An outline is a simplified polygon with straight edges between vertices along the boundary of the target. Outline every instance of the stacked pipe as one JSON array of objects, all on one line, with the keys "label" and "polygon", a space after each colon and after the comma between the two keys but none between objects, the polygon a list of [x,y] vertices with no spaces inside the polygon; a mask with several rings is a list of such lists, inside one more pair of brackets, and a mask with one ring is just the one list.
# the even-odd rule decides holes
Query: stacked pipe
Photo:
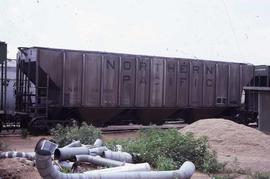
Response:
[{"label": "stacked pipe", "polygon": [[5,152],[0,152],[0,159],[3,158],[25,158],[29,160],[34,161],[35,159],[35,154],[30,152],[26,153],[28,152],[22,152],[12,151],[9,151]]},{"label": "stacked pipe", "polygon": [[[36,157],[36,166],[40,175],[44,178],[89,178],[112,179],[150,179],[154,178],[161,179],[170,179],[177,178],[186,179],[191,177],[195,171],[195,167],[192,162],[186,161],[178,170],[166,171],[151,171],[151,166],[147,163],[134,164],[132,155],[128,153],[117,151],[119,152],[112,151],[108,149],[104,146],[102,146],[102,142],[99,138],[93,145],[83,145],[79,142],[75,141],[68,145],[62,148],[57,148],[57,145],[45,139],[41,139],[37,144],[35,149]],[[72,167],[76,164],[80,163],[85,162],[97,165],[109,167],[104,169],[89,171],[82,173],[61,173],[61,167]],[[53,165],[52,156],[59,161],[58,165]],[[54,146],[50,148],[45,146]]]}]

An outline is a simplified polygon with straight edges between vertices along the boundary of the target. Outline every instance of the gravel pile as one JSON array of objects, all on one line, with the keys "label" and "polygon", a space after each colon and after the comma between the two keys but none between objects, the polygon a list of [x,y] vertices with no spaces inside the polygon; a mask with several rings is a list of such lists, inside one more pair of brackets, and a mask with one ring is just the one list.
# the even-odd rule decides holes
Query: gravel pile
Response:
[{"label": "gravel pile", "polygon": [[249,168],[253,170],[269,170],[270,162],[270,136],[263,133],[254,128],[248,127],[244,125],[238,124],[232,121],[223,119],[204,119],[196,122],[178,131],[183,132],[192,132],[196,136],[207,136],[211,148],[215,150],[218,154],[218,158],[222,161],[231,163],[237,161],[241,168]]}]

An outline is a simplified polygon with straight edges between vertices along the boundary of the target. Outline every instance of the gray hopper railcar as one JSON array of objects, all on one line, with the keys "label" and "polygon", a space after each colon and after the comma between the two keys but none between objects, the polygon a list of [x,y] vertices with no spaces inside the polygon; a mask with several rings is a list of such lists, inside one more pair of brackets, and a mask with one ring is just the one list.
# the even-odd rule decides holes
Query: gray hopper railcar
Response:
[{"label": "gray hopper railcar", "polygon": [[20,48],[17,58],[16,110],[20,112],[30,114],[32,120],[30,124],[33,128],[47,128],[56,123],[67,123],[74,119],[80,122],[85,121],[94,125],[100,126],[116,122],[129,122],[145,124],[153,123],[162,124],[166,118],[182,118],[188,123],[200,118],[225,117],[234,118],[241,107],[241,100],[243,89],[253,78],[254,66],[248,64],[201,60],[193,59],[173,58],[150,56],[88,51],[79,51],[73,50],[33,47],[31,48]]}]

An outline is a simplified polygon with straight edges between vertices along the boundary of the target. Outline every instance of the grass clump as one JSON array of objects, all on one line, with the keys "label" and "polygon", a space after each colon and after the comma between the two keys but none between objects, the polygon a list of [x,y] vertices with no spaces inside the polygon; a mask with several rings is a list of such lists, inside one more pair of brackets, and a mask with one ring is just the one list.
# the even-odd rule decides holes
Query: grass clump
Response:
[{"label": "grass clump", "polygon": [[96,139],[101,137],[101,131],[93,126],[91,125],[87,125],[84,121],[81,126],[76,125],[70,126],[66,126],[66,127],[59,124],[57,124],[55,128],[53,128],[50,132],[52,136],[53,134],[53,140],[61,147],[62,147],[70,143],[74,140],[79,140],[84,144],[92,144],[94,143]]},{"label": "grass clump", "polygon": [[216,153],[209,150],[208,141],[206,137],[196,138],[190,133],[184,134],[179,133],[177,130],[173,129],[164,130],[156,129],[149,129],[147,130],[140,131],[140,136],[138,139],[121,141],[114,141],[109,144],[108,147],[114,150],[115,148],[115,144],[119,144],[122,145],[124,151],[132,153],[136,153],[140,154],[140,158],[142,162],[148,162],[155,168],[161,170],[170,170],[177,169],[186,161],[191,161],[196,165],[197,170],[208,173],[212,173],[220,171],[224,168],[224,164],[218,162],[216,157]]}]

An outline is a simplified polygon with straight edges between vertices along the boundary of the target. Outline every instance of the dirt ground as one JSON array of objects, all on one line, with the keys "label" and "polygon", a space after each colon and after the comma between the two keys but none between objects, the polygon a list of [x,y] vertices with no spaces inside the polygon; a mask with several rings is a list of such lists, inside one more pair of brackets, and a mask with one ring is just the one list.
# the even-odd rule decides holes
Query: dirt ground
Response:
[{"label": "dirt ground", "polygon": [[[219,161],[228,162],[228,166],[233,167],[239,167],[243,169],[250,169],[253,171],[270,171],[270,136],[262,133],[254,129],[227,121],[215,119],[219,121],[213,121],[206,120],[202,122],[198,121],[180,130],[180,132],[193,132],[195,136],[207,136],[210,144],[210,147],[216,151]],[[24,160],[14,159],[0,159],[0,178],[20,178],[24,179],[29,178],[36,179],[40,178],[37,169],[30,163]],[[43,138],[50,138],[50,136],[42,136],[36,137],[30,136],[23,140],[19,135],[17,136],[10,136],[0,137],[0,141],[6,143],[9,150],[12,150],[28,152],[33,152],[37,141]],[[106,134],[103,135],[103,141],[109,141],[113,139],[132,139],[138,137],[137,132],[127,132],[129,133]],[[211,178],[208,175],[196,172],[191,179],[207,179]],[[239,179],[246,178],[245,175],[234,177]]]},{"label": "dirt ground", "polygon": [[33,152],[36,144],[41,138],[48,138],[51,136],[37,136],[39,137],[34,136],[30,136],[24,139],[19,135],[14,135],[10,136],[2,136],[0,137],[0,141],[6,144],[7,144],[8,150],[20,151],[27,152]]},{"label": "dirt ground", "polygon": [[7,178],[18,179],[30,179],[28,178],[35,179],[39,179],[41,178],[36,168],[31,165],[32,164],[27,163],[23,160],[15,159],[17,158],[14,158],[10,159],[1,159],[0,162],[0,178],[2,177],[3,179]]}]

